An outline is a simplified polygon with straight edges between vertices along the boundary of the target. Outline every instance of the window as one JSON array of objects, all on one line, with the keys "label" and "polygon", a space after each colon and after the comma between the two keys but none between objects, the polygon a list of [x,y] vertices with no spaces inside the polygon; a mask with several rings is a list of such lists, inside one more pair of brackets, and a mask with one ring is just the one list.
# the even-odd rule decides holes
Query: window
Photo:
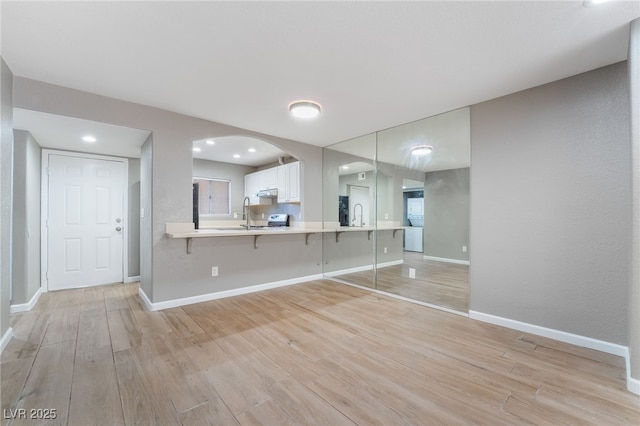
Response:
[{"label": "window", "polygon": [[193,182],[198,184],[198,205],[199,215],[230,215],[230,180],[203,178],[194,178]]}]

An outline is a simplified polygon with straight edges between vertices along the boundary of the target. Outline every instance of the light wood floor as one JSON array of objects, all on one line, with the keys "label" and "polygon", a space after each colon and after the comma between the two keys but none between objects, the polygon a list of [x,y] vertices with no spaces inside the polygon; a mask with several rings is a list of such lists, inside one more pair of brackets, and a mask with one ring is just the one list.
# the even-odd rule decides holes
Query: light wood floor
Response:
[{"label": "light wood floor", "polygon": [[[2,356],[2,408],[55,408],[59,418],[46,424],[92,425],[97,424],[229,425],[240,424],[309,424],[332,425],[467,424],[507,425],[526,424],[637,424],[640,419],[640,399],[625,390],[623,359],[502,328],[329,281],[316,281],[267,291],[156,312],[143,311],[137,293],[137,285],[116,285],[43,294],[34,311],[11,316],[15,334]],[[21,426],[29,421],[2,422]]]},{"label": "light wood floor", "polygon": [[[469,285],[469,266],[465,265],[429,260],[425,260],[422,253],[404,251],[404,264],[378,268],[375,283],[372,271],[365,271],[341,275],[334,277],[363,287],[373,288],[419,301],[465,313],[468,313]],[[410,268],[415,269],[415,278],[410,278],[409,272]]]}]

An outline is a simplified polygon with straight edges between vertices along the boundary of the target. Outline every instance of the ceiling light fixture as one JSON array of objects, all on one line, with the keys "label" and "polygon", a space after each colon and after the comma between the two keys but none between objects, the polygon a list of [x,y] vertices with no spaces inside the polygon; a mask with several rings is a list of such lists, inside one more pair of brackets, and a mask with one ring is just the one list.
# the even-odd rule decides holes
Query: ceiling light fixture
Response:
[{"label": "ceiling light fixture", "polygon": [[312,101],[304,100],[296,101],[289,104],[289,110],[292,116],[298,118],[309,119],[317,117],[321,111],[321,106],[317,103]]},{"label": "ceiling light fixture", "polygon": [[433,150],[433,146],[429,145],[418,145],[411,148],[411,154],[415,156],[422,156],[430,154]]},{"label": "ceiling light fixture", "polygon": [[201,152],[201,148],[197,147],[193,147],[193,152]]},{"label": "ceiling light fixture", "polygon": [[233,158],[240,158],[240,155],[239,154],[235,154],[234,153]]},{"label": "ceiling light fixture", "polygon": [[206,140],[206,144],[210,145],[214,145],[215,143],[215,141],[211,140]]},{"label": "ceiling light fixture", "polygon": [[583,5],[585,7],[592,7],[597,6],[604,3],[608,2],[610,0],[584,0]]},{"label": "ceiling light fixture", "polygon": [[84,136],[82,138],[83,141],[90,143],[96,142],[98,140],[95,137],[88,135]]},{"label": "ceiling light fixture", "polygon": [[249,147],[248,152],[253,153],[257,152],[256,151],[256,149],[254,148],[250,148]]}]

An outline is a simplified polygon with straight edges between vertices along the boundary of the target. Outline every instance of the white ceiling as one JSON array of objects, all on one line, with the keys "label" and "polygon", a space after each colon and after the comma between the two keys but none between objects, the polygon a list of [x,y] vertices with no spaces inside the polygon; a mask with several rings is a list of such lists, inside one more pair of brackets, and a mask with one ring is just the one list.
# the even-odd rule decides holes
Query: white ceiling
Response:
[{"label": "white ceiling", "polygon": [[[240,136],[228,136],[224,137],[212,138],[196,141],[194,141],[194,148],[198,148],[202,151],[193,153],[193,157],[201,159],[253,166],[260,166],[266,164],[277,162],[279,158],[288,156],[288,154],[270,143],[255,138]],[[207,143],[207,141],[213,141],[213,145]]]},{"label": "white ceiling", "polygon": [[[108,124],[28,110],[17,108],[13,108],[13,127],[16,129],[29,131],[42,147],[46,148],[136,158],[140,157],[141,147],[152,132],[149,131]],[[96,142],[88,143],[82,140],[82,136],[92,136],[96,138]]]},{"label": "white ceiling", "polygon": [[[22,2],[2,1],[2,56],[15,75],[135,102],[306,143],[323,146],[532,87],[626,59],[629,22],[640,16],[640,2],[614,2],[586,8],[581,1],[505,2],[454,1],[383,2],[99,2]],[[287,104],[296,99],[312,99],[322,104],[323,112],[317,121],[294,120],[287,113]]]}]

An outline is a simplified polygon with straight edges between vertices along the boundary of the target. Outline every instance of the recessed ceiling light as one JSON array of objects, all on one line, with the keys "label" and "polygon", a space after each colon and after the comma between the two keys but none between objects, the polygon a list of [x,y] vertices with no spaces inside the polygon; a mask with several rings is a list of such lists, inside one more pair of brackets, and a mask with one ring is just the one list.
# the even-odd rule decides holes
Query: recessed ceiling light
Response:
[{"label": "recessed ceiling light", "polygon": [[348,165],[344,165],[343,167],[342,165],[342,169],[346,170],[350,168],[349,167]]},{"label": "recessed ceiling light", "polygon": [[96,142],[98,140],[95,137],[88,135],[84,136],[82,138],[83,141],[90,143]]},{"label": "recessed ceiling light", "polygon": [[212,140],[208,140],[207,139],[206,144],[210,145],[214,145],[215,143],[216,142]]},{"label": "recessed ceiling light", "polygon": [[239,154],[235,154],[234,153],[233,158],[240,158],[240,155]]},{"label": "recessed ceiling light", "polygon": [[303,100],[295,101],[289,104],[289,110],[292,116],[299,118],[309,119],[317,117],[321,111],[321,106],[317,103],[313,101]]},{"label": "recessed ceiling light", "polygon": [[418,145],[411,148],[411,154],[415,156],[422,156],[430,154],[433,150],[433,146],[427,145]]},{"label": "recessed ceiling light", "polygon": [[197,147],[193,147],[193,152],[200,152],[202,151],[201,148]]},{"label": "recessed ceiling light", "polygon": [[256,151],[256,149],[254,148],[250,148],[249,147],[248,152],[253,153],[257,152]]}]

